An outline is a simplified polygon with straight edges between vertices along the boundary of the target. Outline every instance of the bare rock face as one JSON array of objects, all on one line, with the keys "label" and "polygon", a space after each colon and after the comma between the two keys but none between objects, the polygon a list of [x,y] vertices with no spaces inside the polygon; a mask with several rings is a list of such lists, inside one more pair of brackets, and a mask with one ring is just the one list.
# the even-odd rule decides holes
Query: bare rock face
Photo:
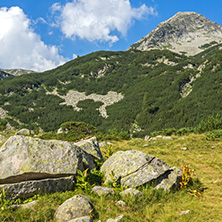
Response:
[{"label": "bare rock face", "polygon": [[24,181],[41,179],[54,178],[65,177],[76,174],[77,169],[82,171],[86,169],[85,167],[92,169],[95,165],[92,156],[80,148],[78,145],[67,142],[54,140],[43,140],[35,138],[16,135],[9,138],[3,145],[0,149],[0,184],[16,183]]},{"label": "bare rock face", "polygon": [[157,158],[139,151],[135,150],[130,150],[126,151],[121,151],[117,152],[105,161],[100,170],[105,173],[105,183],[108,183],[108,181],[113,181],[113,178],[121,184],[121,185],[133,188],[134,187],[138,187],[143,185],[150,184],[156,186],[160,184],[158,188],[162,188],[166,190],[170,190],[177,187],[181,178],[181,171],[175,169],[175,171],[171,169],[171,167],[163,161]]},{"label": "bare rock face", "polygon": [[189,56],[197,54],[209,47],[218,44],[222,43],[222,26],[216,23],[209,20],[202,15],[194,12],[178,12],[177,14],[168,20],[159,24],[152,32],[128,48],[131,49],[143,50],[158,49],[167,49],[179,53],[184,53]]}]

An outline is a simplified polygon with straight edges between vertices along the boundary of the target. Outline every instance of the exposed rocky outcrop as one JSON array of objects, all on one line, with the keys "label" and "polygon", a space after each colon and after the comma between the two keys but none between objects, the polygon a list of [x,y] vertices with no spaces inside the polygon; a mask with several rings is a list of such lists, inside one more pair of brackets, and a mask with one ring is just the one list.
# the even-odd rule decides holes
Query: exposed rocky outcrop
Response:
[{"label": "exposed rocky outcrop", "polygon": [[129,187],[138,187],[142,185],[150,184],[156,186],[160,183],[159,188],[162,188],[166,190],[170,190],[177,187],[178,183],[181,178],[181,171],[177,170],[176,173],[171,175],[172,171],[171,167],[161,160],[157,158],[139,151],[135,150],[130,150],[126,151],[120,151],[116,153],[106,160],[104,164],[102,165],[101,170],[105,175],[105,183],[108,183],[108,181],[113,181],[113,178],[121,184],[121,185]]},{"label": "exposed rocky outcrop", "polygon": [[197,54],[209,47],[213,46],[222,42],[222,26],[216,23],[209,20],[202,15],[194,12],[178,12],[177,14],[168,20],[159,24],[152,32],[131,46],[129,49],[145,50],[156,49],[167,49],[179,53],[186,53],[188,56]]},{"label": "exposed rocky outcrop", "polygon": [[67,200],[61,205],[58,208],[55,214],[55,219],[60,222],[64,222],[68,221],[82,217],[91,215],[92,217],[94,214],[94,207],[91,201],[88,197],[81,195],[77,195]]},{"label": "exposed rocky outcrop", "polygon": [[47,92],[47,94],[49,94],[56,95],[65,100],[66,101],[60,104],[63,105],[70,105],[75,109],[73,110],[79,111],[82,109],[77,106],[77,105],[79,101],[83,101],[88,99],[98,102],[98,101],[103,103],[103,105],[98,108],[98,109],[100,113],[103,118],[108,118],[108,115],[106,111],[106,107],[118,102],[124,98],[122,94],[110,91],[106,95],[102,95],[94,94],[86,95],[86,93],[82,92],[75,91],[71,90],[64,96],[58,94],[56,90],[52,91],[54,92]]}]

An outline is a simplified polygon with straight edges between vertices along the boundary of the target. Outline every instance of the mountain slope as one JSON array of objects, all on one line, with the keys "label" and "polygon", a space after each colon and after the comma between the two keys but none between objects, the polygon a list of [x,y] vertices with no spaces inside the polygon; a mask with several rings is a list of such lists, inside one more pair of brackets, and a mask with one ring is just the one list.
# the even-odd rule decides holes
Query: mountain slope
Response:
[{"label": "mountain slope", "polygon": [[177,14],[168,20],[159,24],[152,32],[128,48],[131,49],[145,50],[156,49],[168,49],[175,52],[180,53],[186,53],[188,56],[197,54],[209,47],[217,44],[222,43],[222,26],[216,23],[209,20],[202,15],[194,12],[178,12]]},{"label": "mountain slope", "polygon": [[[105,132],[111,129],[124,130],[130,130],[136,124],[144,130],[143,134],[156,130],[173,127],[178,128],[196,125],[204,118],[211,114],[221,112],[222,88],[222,45],[218,45],[194,57],[188,57],[165,50],[154,50],[146,52],[132,50],[125,52],[96,52],[73,60],[53,70],[42,73],[36,73],[3,80],[0,86],[0,106],[7,111],[8,115],[26,125],[26,127],[33,128],[39,126],[46,131],[58,129],[61,123],[68,121],[83,121],[91,124]],[[105,111],[107,115],[103,115],[101,110]]]}]

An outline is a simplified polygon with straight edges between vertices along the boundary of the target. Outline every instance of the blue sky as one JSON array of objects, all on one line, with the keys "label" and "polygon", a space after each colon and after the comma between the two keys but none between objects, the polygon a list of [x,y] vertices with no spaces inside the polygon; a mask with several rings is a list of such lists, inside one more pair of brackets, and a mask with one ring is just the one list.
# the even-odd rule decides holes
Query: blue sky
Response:
[{"label": "blue sky", "polygon": [[179,11],[195,11],[222,25],[222,1],[220,0],[154,0],[60,0],[56,1],[48,0],[0,0],[0,68],[22,68],[42,71],[53,68],[64,63],[72,59],[77,55],[81,56],[95,51],[104,50],[119,50],[124,51],[131,45],[153,30],[159,23],[168,19]]}]

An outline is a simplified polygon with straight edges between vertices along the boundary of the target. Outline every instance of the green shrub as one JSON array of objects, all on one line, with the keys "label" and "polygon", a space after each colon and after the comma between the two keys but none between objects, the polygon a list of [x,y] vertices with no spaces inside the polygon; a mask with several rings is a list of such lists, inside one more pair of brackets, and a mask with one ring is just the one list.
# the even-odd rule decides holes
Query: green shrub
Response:
[{"label": "green shrub", "polygon": [[222,138],[222,130],[212,130],[214,131],[207,132],[206,135],[206,139],[210,141],[215,140],[219,138]]},{"label": "green shrub", "polygon": [[199,133],[201,133],[206,132],[214,130],[222,129],[222,116],[219,114],[215,115],[217,116],[211,115],[205,120],[202,120],[199,125],[196,126],[198,127],[195,127],[194,132]]},{"label": "green shrub", "polygon": [[5,119],[0,119],[0,131],[2,131],[6,128],[7,122]]},{"label": "green shrub", "polygon": [[181,128],[174,133],[177,135],[186,135],[194,131],[192,130],[194,129],[187,127],[183,127],[185,128]]}]

